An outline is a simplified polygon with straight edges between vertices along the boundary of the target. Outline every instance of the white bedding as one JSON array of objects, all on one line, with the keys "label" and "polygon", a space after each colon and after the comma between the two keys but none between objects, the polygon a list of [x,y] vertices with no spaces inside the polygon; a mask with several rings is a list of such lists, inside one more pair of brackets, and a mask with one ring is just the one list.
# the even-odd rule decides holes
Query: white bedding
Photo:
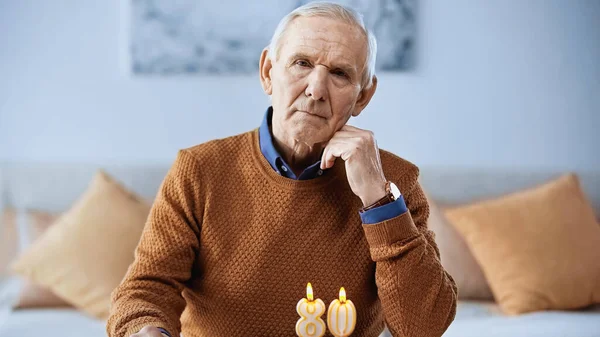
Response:
[{"label": "white bedding", "polygon": [[9,315],[4,323],[0,328],[0,337],[43,337],[106,337],[105,326],[104,322],[91,318],[82,313],[72,309],[61,309],[29,310],[15,310]]},{"label": "white bedding", "polygon": [[[503,316],[497,306],[491,303],[471,302],[461,301],[459,305],[456,319],[443,337],[478,337],[482,336],[501,337],[551,337],[600,337],[600,306],[593,310],[568,312],[542,312],[510,317]],[[0,328],[0,337],[35,337],[39,336],[50,337],[99,337],[106,336],[104,322],[96,320],[74,310],[66,309],[54,309],[50,310],[24,310],[12,312]]]},{"label": "white bedding", "polygon": [[493,303],[470,301],[460,301],[458,309],[456,319],[444,335],[444,337],[525,337],[596,337],[600,336],[600,305],[588,310],[576,311],[550,311],[538,312],[510,317],[502,314],[498,306]]}]

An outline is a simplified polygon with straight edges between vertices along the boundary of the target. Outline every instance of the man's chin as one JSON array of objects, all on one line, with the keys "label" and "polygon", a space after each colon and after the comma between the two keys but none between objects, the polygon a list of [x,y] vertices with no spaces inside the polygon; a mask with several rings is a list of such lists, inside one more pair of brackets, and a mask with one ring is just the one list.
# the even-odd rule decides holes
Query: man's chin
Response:
[{"label": "man's chin", "polygon": [[324,144],[328,142],[330,138],[323,137],[322,135],[314,134],[298,133],[292,136],[297,141],[308,145],[312,147],[316,146],[314,145],[319,145]]}]

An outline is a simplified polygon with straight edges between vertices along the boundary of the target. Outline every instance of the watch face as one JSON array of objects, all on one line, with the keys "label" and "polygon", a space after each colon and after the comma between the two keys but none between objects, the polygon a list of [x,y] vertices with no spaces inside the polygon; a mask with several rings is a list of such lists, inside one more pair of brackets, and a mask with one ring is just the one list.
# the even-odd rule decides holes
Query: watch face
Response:
[{"label": "watch face", "polygon": [[396,185],[392,182],[390,182],[390,191],[392,194],[395,200],[397,200],[400,196],[401,195],[400,191]]}]

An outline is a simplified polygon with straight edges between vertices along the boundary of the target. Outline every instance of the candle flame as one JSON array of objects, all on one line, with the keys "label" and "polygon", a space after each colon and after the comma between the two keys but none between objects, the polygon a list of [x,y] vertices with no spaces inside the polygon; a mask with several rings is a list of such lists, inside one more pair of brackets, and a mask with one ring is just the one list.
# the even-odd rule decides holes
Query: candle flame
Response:
[{"label": "candle flame", "polygon": [[344,288],[345,287],[341,287],[339,294],[339,300],[342,304],[343,303],[346,301],[346,292]]},{"label": "candle flame", "polygon": [[310,281],[307,285],[307,298],[309,301],[313,301],[313,289],[311,284]]}]

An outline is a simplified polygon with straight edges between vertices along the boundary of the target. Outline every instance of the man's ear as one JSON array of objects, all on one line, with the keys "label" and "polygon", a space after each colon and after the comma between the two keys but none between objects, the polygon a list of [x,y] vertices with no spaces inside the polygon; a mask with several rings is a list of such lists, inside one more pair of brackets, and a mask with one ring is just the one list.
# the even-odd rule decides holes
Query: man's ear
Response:
[{"label": "man's ear", "polygon": [[262,87],[264,91],[267,95],[272,95],[272,84],[271,77],[272,61],[268,55],[269,51],[266,47],[262,52],[259,65],[259,74]]},{"label": "man's ear", "polygon": [[358,97],[352,116],[357,117],[364,109],[369,103],[375,92],[377,88],[377,77],[373,75],[372,83],[371,87],[366,89],[362,89]]}]

